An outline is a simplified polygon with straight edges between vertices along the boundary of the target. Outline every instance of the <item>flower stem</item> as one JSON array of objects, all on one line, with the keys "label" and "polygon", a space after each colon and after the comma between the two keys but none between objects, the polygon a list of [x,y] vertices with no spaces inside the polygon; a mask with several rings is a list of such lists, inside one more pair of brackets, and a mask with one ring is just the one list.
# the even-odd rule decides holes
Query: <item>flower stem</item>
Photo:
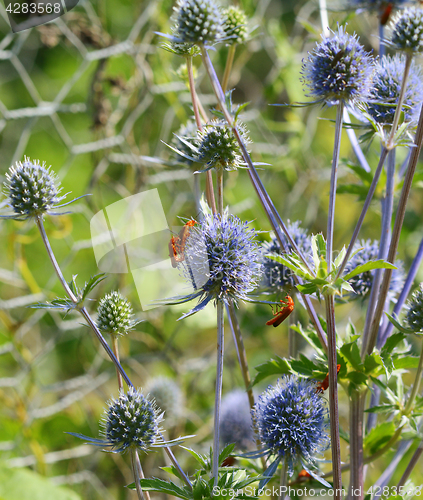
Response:
[{"label": "flower stem", "polygon": [[[310,269],[309,265],[302,253],[291,236],[263,185],[255,167],[249,155],[245,145],[235,123],[228,110],[225,103],[225,98],[206,49],[201,46],[203,61],[214,91],[219,104],[227,122],[231,128],[238,143],[244,159],[248,166],[248,173],[261,203],[267,215],[281,247],[282,251],[286,251],[282,237],[281,228],[287,238],[289,243],[293,249],[299,256],[309,273],[314,276],[314,271]],[[327,344],[326,335],[321,325],[318,317],[308,296],[302,295],[308,313],[315,328],[320,341],[324,350],[327,351]],[[293,279],[299,279],[295,275]]]},{"label": "flower stem", "polygon": [[[137,495],[139,500],[150,500],[148,493],[149,492],[145,492],[145,497],[140,484],[140,479],[143,478],[142,470],[140,467],[139,459],[136,448],[131,447],[130,451],[131,457],[131,462],[134,479]],[[138,463],[137,461],[138,458]],[[139,462],[139,467],[138,465]]]},{"label": "flower stem", "polygon": [[215,402],[214,421],[213,459],[212,471],[214,479],[214,486],[216,486],[218,481],[219,457],[220,418],[220,417],[223,377],[223,365],[224,343],[224,306],[222,300],[218,300],[216,308],[217,310],[217,359],[216,382]]},{"label": "flower stem", "polygon": [[342,480],[341,469],[340,439],[339,426],[338,391],[337,390],[337,362],[336,339],[335,314],[334,307],[334,299],[333,295],[325,296],[326,316],[328,339],[328,357],[329,379],[329,403],[330,419],[331,441],[333,476],[333,487],[335,491],[334,499],[339,500],[341,499]]},{"label": "flower stem", "polygon": [[217,182],[217,204],[218,212],[222,215],[224,210],[223,195],[223,168],[218,167],[216,170]]},{"label": "flower stem", "polygon": [[[423,106],[420,112],[418,125],[414,142],[415,146],[412,151],[407,172],[405,176],[400,198],[398,205],[387,261],[394,264],[397,251],[407,203],[422,144],[423,138]],[[382,316],[392,274],[392,269],[386,269],[384,273],[378,302],[373,319],[367,343],[367,348],[366,352],[370,354],[375,346],[381,318]]]},{"label": "flower stem", "polygon": [[423,341],[422,343],[422,347],[420,355],[419,362],[415,377],[414,383],[406,405],[403,413],[407,416],[410,414],[416,397],[420,387],[422,377],[423,369]]},{"label": "flower stem", "polygon": [[365,217],[369,208],[376,189],[379,178],[383,168],[384,163],[388,153],[387,147],[383,147],[377,168],[376,169],[374,176],[364,203],[363,207],[352,236],[345,256],[337,272],[335,280],[339,278],[342,274],[353,250],[354,245],[357,239],[363,223]]},{"label": "flower stem", "polygon": [[[364,496],[364,489],[363,485],[364,481],[363,466],[363,413],[364,409],[366,392],[354,391],[351,396],[349,404],[350,406],[350,460],[351,468],[350,479],[349,498],[352,500],[362,500]],[[359,495],[355,494],[360,491]]]},{"label": "flower stem", "polygon": [[224,73],[222,80],[222,89],[224,93],[226,92],[233,63],[236,50],[236,43],[230,45],[228,52],[225,68]]},{"label": "flower stem", "polygon": [[[118,336],[112,334],[112,342],[113,352],[118,362],[120,362],[119,352],[118,347]],[[116,368],[117,376],[119,391],[123,391],[123,384],[122,377],[118,369],[119,368]]]},{"label": "flower stem", "polygon": [[334,228],[335,203],[336,199],[336,193],[337,177],[341,140],[343,117],[343,112],[344,106],[343,101],[339,101],[337,105],[334,148],[333,152],[331,176],[329,204],[327,226],[327,239],[326,256],[328,272],[332,271],[333,234]]},{"label": "flower stem", "polygon": [[[233,301],[230,301],[226,306],[230,327],[232,331],[240,367],[244,382],[245,387],[249,401],[250,409],[253,409],[255,402],[254,394],[251,385],[251,378],[248,365],[247,356],[239,323],[237,319],[235,308]],[[257,449],[261,449],[261,442],[259,438],[255,420],[253,417],[253,424],[256,441]],[[264,471],[267,467],[265,456],[261,456],[261,461]]]},{"label": "flower stem", "polygon": [[282,464],[280,476],[280,483],[279,496],[278,500],[284,500],[286,491],[288,472],[288,467],[287,460],[285,459]]},{"label": "flower stem", "polygon": [[[199,131],[203,129],[198,105],[199,103],[198,97],[195,90],[195,85],[192,66],[192,57],[187,57],[186,61],[191,98],[196,124]],[[206,195],[207,201],[213,213],[216,213],[216,204],[215,200],[213,184],[212,175],[210,169],[206,173]]]},{"label": "flower stem", "polygon": [[[115,365],[128,387],[134,387],[134,386],[123,368],[106,341],[88,312],[84,306],[76,308],[85,319],[95,334],[111,360]],[[64,278],[50,245],[49,241],[44,228],[42,216],[38,216],[35,220],[37,226],[40,232],[44,244],[50,259],[62,285],[71,300],[77,304],[77,300]],[[189,487],[193,488],[188,478],[181,467],[173,453],[169,447],[164,447],[165,450],[173,464]]]},{"label": "flower stem", "polygon": [[412,471],[417,464],[419,459],[423,452],[423,440],[422,440],[413,455],[407,467],[397,485],[397,489],[398,489],[402,486],[404,486],[410,475]]},{"label": "flower stem", "polygon": [[[386,259],[389,244],[391,225],[393,210],[394,186],[395,174],[395,149],[388,152],[387,163],[387,177],[385,197],[382,200],[382,226],[379,246],[378,259]],[[371,323],[378,295],[380,290],[380,286],[383,274],[381,269],[377,269],[375,273],[370,295],[363,334],[363,338],[366,340]],[[362,348],[362,355],[363,353],[364,345],[363,341]]]}]

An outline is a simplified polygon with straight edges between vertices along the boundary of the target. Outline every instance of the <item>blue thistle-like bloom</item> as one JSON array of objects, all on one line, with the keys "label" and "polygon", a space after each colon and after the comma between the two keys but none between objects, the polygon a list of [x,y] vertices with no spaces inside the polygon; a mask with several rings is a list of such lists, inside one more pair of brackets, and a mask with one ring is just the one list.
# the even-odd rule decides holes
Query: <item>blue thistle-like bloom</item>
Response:
[{"label": "blue thistle-like bloom", "polygon": [[423,51],[423,9],[416,7],[409,7],[399,12],[398,12],[391,22],[390,27],[390,37],[389,44],[395,49],[411,53],[418,53]]},{"label": "blue thistle-like bloom", "polygon": [[113,334],[114,335],[120,335],[128,333],[139,321],[134,320],[134,316],[132,306],[128,299],[123,296],[119,291],[114,291],[109,294],[107,294],[100,300],[98,308],[97,326],[101,331]]},{"label": "blue thistle-like bloom", "polygon": [[150,379],[145,388],[146,391],[164,413],[166,420],[167,427],[175,425],[179,419],[183,411],[184,403],[184,398],[180,386],[173,380],[167,377],[160,376]]},{"label": "blue thistle-like bloom", "polygon": [[131,447],[147,451],[160,437],[159,425],[162,420],[162,416],[160,411],[156,406],[154,402],[147,399],[140,391],[130,387],[126,394],[122,391],[117,399],[110,400],[102,423],[104,428],[105,440],[108,446],[112,447],[114,452],[121,452]]},{"label": "blue thistle-like bloom", "polygon": [[307,464],[315,464],[316,457],[329,447],[330,440],[328,432],[329,425],[327,403],[321,394],[316,393],[316,386],[315,382],[299,378],[295,376],[285,376],[279,380],[275,386],[269,386],[260,396],[253,410],[253,416],[257,424],[261,441],[267,453],[285,460],[288,465],[290,475],[292,475],[294,466],[299,462]]},{"label": "blue thistle-like bloom", "polygon": [[[368,112],[375,122],[381,125],[392,125],[399,97],[404,74],[406,58],[404,55],[395,55],[394,57],[388,56],[384,56],[376,63],[372,89],[366,107]],[[415,121],[419,113],[423,99],[423,74],[419,66],[412,61],[405,91],[403,112],[404,110],[405,121]]]},{"label": "blue thistle-like bloom", "polygon": [[[354,245],[353,251],[360,249],[350,260],[347,264],[345,268],[344,274],[350,273],[353,269],[370,261],[378,260],[379,248],[379,241],[361,240]],[[355,294],[347,294],[350,299],[359,298],[365,298],[369,295],[373,282],[375,276],[376,270],[372,270],[356,275],[348,281],[354,290]],[[391,301],[401,292],[405,279],[405,273],[402,261],[396,261],[394,265],[398,268],[393,271],[389,288],[388,297]]]},{"label": "blue thistle-like bloom", "polygon": [[248,226],[248,222],[242,222],[237,216],[229,215],[227,208],[223,214],[214,214],[205,213],[201,222],[194,226],[191,230],[184,249],[184,261],[179,263],[188,281],[194,288],[194,292],[182,298],[177,298],[169,303],[182,303],[198,298],[200,303],[183,317],[193,314],[204,308],[211,301],[220,301],[228,302],[232,300],[236,303],[240,300],[248,300],[247,294],[251,292],[257,287],[262,271],[260,260],[261,253],[256,238],[256,231]]},{"label": "blue thistle-like bloom", "polygon": [[[288,268],[282,264],[268,257],[269,253],[277,256],[282,254],[277,238],[273,234],[271,242],[262,243],[262,261],[264,269],[262,284],[266,289],[273,291],[283,291],[284,289],[294,287],[295,283],[293,277],[293,272]],[[311,240],[310,236],[306,230],[300,227],[300,221],[292,222],[288,221],[287,227],[290,234],[299,249],[313,268]],[[294,251],[284,233],[282,237],[288,253]]]},{"label": "blue thistle-like bloom", "polygon": [[363,46],[359,43],[356,35],[349,35],[341,25],[336,32],[332,32],[333,36],[325,38],[317,45],[309,55],[308,59],[303,62],[302,70],[303,82],[309,90],[309,96],[316,98],[316,102],[323,102],[328,104],[342,101],[347,102],[359,102],[366,99],[371,88],[374,60],[370,53],[366,52]]},{"label": "blue thistle-like bloom", "polygon": [[420,283],[419,287],[414,291],[410,300],[408,304],[408,309],[406,319],[409,326],[413,331],[418,332],[423,332],[423,283]]},{"label": "blue thistle-like bloom", "polygon": [[212,0],[178,0],[176,7],[174,7],[176,23],[174,33],[175,41],[179,43],[188,43],[209,46],[218,42],[224,37],[223,20],[221,12],[217,4]]},{"label": "blue thistle-like bloom", "polygon": [[220,428],[220,438],[222,445],[234,443],[241,450],[246,450],[250,448],[254,440],[254,435],[249,403],[247,394],[243,391],[239,389],[235,389],[224,396],[221,403]]}]

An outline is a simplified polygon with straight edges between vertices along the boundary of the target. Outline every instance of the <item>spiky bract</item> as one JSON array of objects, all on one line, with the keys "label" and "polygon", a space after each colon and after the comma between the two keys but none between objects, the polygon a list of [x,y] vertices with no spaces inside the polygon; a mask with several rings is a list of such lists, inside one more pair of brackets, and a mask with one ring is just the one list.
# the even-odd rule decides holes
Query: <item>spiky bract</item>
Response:
[{"label": "spiky bract", "polygon": [[314,464],[317,455],[324,451],[329,446],[328,423],[328,411],[326,401],[320,394],[316,393],[316,384],[311,381],[301,379],[296,376],[285,376],[279,380],[275,386],[270,386],[259,397],[253,411],[262,444],[269,454],[278,456],[284,459],[288,465],[291,476],[293,468],[299,461]]},{"label": "spiky bract", "polygon": [[349,35],[341,25],[336,32],[332,32],[332,36],[323,39],[313,50],[309,55],[308,59],[303,62],[302,70],[303,82],[308,88],[310,96],[315,98],[319,102],[330,103],[342,101],[347,102],[360,102],[368,96],[370,90],[374,63],[373,58],[358,41],[356,35]]},{"label": "spiky bract", "polygon": [[114,452],[121,452],[130,447],[134,447],[146,451],[160,438],[159,431],[159,425],[162,419],[161,415],[155,404],[144,396],[141,391],[135,389],[130,387],[127,393],[121,392],[117,399],[113,399],[108,402],[108,408],[105,412],[103,423],[106,444],[112,447]]}]

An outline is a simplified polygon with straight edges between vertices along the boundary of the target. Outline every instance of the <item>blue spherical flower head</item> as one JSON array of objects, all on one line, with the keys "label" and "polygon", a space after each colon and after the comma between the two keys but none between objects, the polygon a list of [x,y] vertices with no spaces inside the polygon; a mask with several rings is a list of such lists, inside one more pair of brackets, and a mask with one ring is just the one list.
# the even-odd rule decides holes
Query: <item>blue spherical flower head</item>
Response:
[{"label": "blue spherical flower head", "polygon": [[[378,125],[387,126],[392,125],[399,97],[404,74],[406,58],[404,55],[395,55],[394,57],[388,56],[384,56],[376,63],[372,89],[366,107],[368,113]],[[423,74],[419,66],[412,61],[405,91],[403,111],[405,117],[405,121],[411,122],[417,119],[423,99]]]},{"label": "blue spherical flower head", "polygon": [[390,27],[391,34],[390,37],[390,45],[395,49],[413,54],[423,52],[423,9],[416,7],[409,7],[397,13],[397,14],[392,20]]},{"label": "blue spherical flower head", "polygon": [[240,389],[236,389],[226,394],[221,403],[220,430],[220,439],[223,446],[234,442],[238,449],[243,450],[250,448],[254,440],[254,434],[250,410],[250,406],[246,392]]},{"label": "blue spherical flower head", "polygon": [[260,251],[256,238],[256,232],[237,217],[229,214],[227,210],[222,214],[205,214],[203,220],[192,228],[185,247],[185,259],[182,264],[185,275],[196,291],[183,299],[184,302],[199,297],[200,303],[186,315],[192,314],[202,309],[211,301],[231,301],[248,300],[247,294],[256,288],[262,272],[262,267],[260,263]]},{"label": "blue spherical flower head", "polygon": [[[282,264],[268,257],[269,253],[277,256],[283,254],[277,239],[273,234],[271,242],[265,242],[262,246],[262,261],[264,269],[262,284],[268,291],[282,291],[295,286],[292,271]],[[311,238],[307,231],[300,226],[300,220],[292,223],[288,221],[287,227],[290,234],[299,249],[313,268],[314,266],[312,255]],[[282,234],[283,241],[288,252],[293,250],[285,235]]]},{"label": "blue spherical flower head", "polygon": [[261,441],[264,447],[270,455],[276,456],[286,461],[288,465],[290,475],[292,475],[294,466],[299,462],[314,465],[317,456],[328,448],[330,441],[328,431],[329,425],[327,403],[321,394],[316,393],[316,383],[296,376],[285,376],[274,386],[270,386],[261,395],[253,410],[253,416],[257,424]]},{"label": "blue spherical flower head", "polygon": [[[353,251],[359,250],[350,260],[347,264],[345,268],[344,274],[347,274],[360,265],[365,264],[370,261],[374,261],[379,259],[379,241],[361,240],[354,245]],[[376,270],[372,270],[356,275],[348,281],[356,293],[346,294],[350,299],[359,298],[365,298],[369,296],[376,272]],[[398,268],[393,271],[389,288],[388,297],[391,301],[401,292],[405,279],[405,275],[402,261],[396,261],[394,265]]]},{"label": "blue spherical flower head", "polygon": [[105,412],[103,423],[105,439],[105,444],[112,447],[114,452],[121,452],[131,447],[147,451],[160,439],[160,434],[159,425],[162,419],[161,413],[153,401],[148,400],[140,391],[130,387],[127,393],[121,392],[117,399],[113,399],[108,402],[108,408]]},{"label": "blue spherical flower head", "polygon": [[370,92],[374,63],[373,58],[358,41],[356,35],[349,35],[341,25],[336,32],[332,32],[333,36],[323,39],[313,50],[309,55],[308,59],[303,62],[302,70],[303,82],[308,88],[310,96],[315,98],[317,102],[322,102],[328,104],[343,101],[347,103],[359,102],[365,99]]}]

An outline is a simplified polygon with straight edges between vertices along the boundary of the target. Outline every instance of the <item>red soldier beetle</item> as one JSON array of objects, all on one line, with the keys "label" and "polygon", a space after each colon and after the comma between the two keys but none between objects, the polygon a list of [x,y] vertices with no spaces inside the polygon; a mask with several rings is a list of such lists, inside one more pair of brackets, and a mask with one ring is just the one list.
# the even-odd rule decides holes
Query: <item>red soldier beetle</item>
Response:
[{"label": "red soldier beetle", "polygon": [[184,225],[180,232],[178,236],[172,236],[172,237],[169,243],[169,256],[171,260],[172,267],[176,268],[178,263],[184,261],[185,258],[184,253],[185,245],[190,233],[190,228],[194,226],[198,222],[193,219],[191,219]]},{"label": "red soldier beetle", "polygon": [[[329,386],[329,373],[328,373],[323,381],[319,381],[317,384],[316,393],[322,392],[323,393]],[[337,374],[339,373],[341,366],[340,364],[337,364]]]},{"label": "red soldier beetle", "polygon": [[287,294],[286,297],[280,300],[282,308],[273,313],[274,317],[270,320],[266,322],[266,325],[277,327],[293,312],[294,308],[294,302],[292,298]]}]

